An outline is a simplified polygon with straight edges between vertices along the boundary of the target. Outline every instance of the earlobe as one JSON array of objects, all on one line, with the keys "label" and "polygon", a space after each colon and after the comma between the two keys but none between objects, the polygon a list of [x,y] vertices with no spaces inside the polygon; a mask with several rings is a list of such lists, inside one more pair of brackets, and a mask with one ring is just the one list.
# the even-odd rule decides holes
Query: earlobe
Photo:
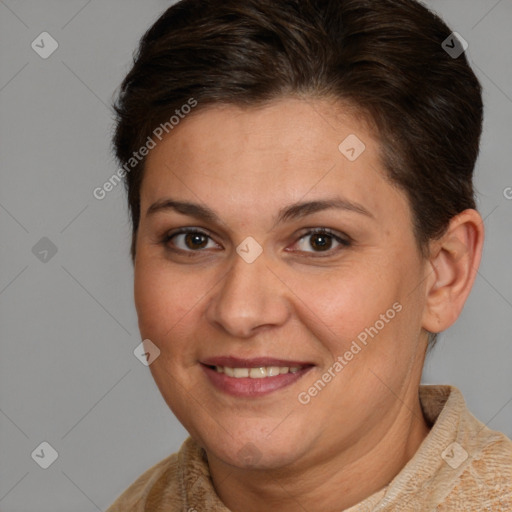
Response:
[{"label": "earlobe", "polygon": [[430,274],[426,281],[427,285],[425,291],[425,307],[422,327],[431,332],[439,332],[448,328],[456,321],[472,288],[481,259],[484,237],[484,230],[483,221],[479,213],[473,209],[467,209],[456,216],[451,220],[446,233],[439,239],[431,243]]}]

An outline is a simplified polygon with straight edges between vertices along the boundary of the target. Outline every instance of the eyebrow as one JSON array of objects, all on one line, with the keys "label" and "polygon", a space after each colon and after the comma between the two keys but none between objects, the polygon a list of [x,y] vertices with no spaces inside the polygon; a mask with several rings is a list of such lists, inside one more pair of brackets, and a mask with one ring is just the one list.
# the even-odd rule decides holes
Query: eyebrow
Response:
[{"label": "eyebrow", "polygon": [[[310,202],[297,202],[281,209],[278,214],[274,226],[284,222],[299,219],[312,214],[329,209],[338,209],[357,213],[375,219],[374,215],[368,211],[365,207],[358,203],[339,197],[326,199],[309,201]],[[146,216],[152,216],[158,212],[173,211],[207,222],[219,224],[223,223],[217,214],[211,209],[205,206],[191,202],[174,200],[170,198],[166,198],[157,201],[150,206],[146,212]]]}]

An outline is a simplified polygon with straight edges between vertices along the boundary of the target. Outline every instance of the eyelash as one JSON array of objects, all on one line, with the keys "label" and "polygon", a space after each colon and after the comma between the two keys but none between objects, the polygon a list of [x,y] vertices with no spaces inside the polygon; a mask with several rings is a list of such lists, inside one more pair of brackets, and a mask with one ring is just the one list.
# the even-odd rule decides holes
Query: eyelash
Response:
[{"label": "eyelash", "polygon": [[[196,228],[182,228],[180,230],[166,234],[160,242],[166,249],[176,253],[185,254],[189,257],[194,257],[196,253],[204,252],[204,249],[192,250],[186,250],[170,247],[169,242],[175,237],[182,234],[197,234],[206,237],[211,240],[213,239],[205,232]],[[350,247],[352,244],[352,239],[345,234],[345,239],[328,228],[313,228],[300,236],[298,240],[316,235],[325,235],[331,237],[344,248]],[[292,251],[295,252],[305,252],[311,257],[319,258],[320,257],[332,256],[335,250],[331,249],[324,251]]]}]

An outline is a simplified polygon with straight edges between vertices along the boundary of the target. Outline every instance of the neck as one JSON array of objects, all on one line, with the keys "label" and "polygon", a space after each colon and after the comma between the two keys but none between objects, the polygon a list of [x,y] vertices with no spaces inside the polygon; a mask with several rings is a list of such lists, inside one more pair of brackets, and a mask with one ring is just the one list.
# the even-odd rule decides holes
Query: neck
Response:
[{"label": "neck", "polygon": [[397,400],[397,408],[389,411],[386,425],[380,423],[378,427],[362,436],[348,449],[338,450],[332,444],[324,451],[304,461],[298,461],[291,467],[280,469],[241,470],[225,463],[208,453],[208,459],[214,487],[221,500],[233,512],[261,512],[275,506],[282,512],[295,512],[298,508],[320,512],[338,512],[353,506],[384,487],[391,481],[412,457],[429,432],[429,428],[423,416],[416,387],[415,392],[406,403]]}]

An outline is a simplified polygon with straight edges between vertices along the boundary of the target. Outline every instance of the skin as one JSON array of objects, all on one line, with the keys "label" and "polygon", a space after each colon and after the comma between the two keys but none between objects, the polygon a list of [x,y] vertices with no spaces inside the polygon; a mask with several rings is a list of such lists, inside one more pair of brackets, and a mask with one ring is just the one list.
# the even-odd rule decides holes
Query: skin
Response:
[{"label": "skin", "polygon": [[[283,98],[259,108],[242,109],[227,105],[204,108],[184,120],[148,154],[141,192],[141,218],[136,242],[135,299],[141,333],[162,351],[149,368],[167,404],[194,439],[205,448],[215,489],[228,508],[236,512],[258,512],[276,506],[282,511],[311,510],[329,512],[349,508],[389,483],[417,450],[430,430],[420,409],[418,393],[427,340],[426,329],[437,333],[455,322],[471,288],[480,259],[483,236],[482,220],[476,210],[467,210],[453,219],[445,236],[431,244],[430,258],[422,259],[413,234],[411,210],[405,193],[387,180],[378,155],[379,143],[360,118],[341,104],[324,99]],[[209,357],[226,355],[247,358],[263,356],[312,362],[315,366],[294,384],[260,398],[232,397],[214,388],[198,363]],[[308,390],[350,347],[359,334],[374,324],[397,302],[403,307],[306,406],[300,403],[297,394]],[[363,206],[371,215],[331,208],[275,224],[279,210],[293,203],[323,199],[342,197]],[[206,221],[169,209],[147,214],[149,206],[165,198],[196,203],[214,210],[220,222]],[[352,163],[337,148],[349,134],[356,134],[367,149]],[[238,256],[236,247],[250,235],[264,250],[252,264]],[[353,240],[348,247],[327,236],[328,250],[319,249],[318,236],[307,234],[312,228],[329,228],[338,236]],[[165,241],[165,235],[186,227],[196,227],[209,236],[187,241],[184,234]],[[243,458],[248,449],[254,456],[252,462]]]}]

